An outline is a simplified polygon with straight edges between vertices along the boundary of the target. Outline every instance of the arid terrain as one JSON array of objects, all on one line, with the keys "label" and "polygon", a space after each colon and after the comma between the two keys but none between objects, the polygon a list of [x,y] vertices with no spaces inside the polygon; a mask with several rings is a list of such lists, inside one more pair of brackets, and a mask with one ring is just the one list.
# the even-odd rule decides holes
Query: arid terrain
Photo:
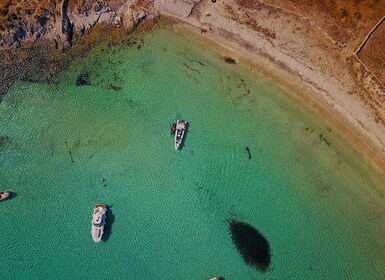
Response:
[{"label": "arid terrain", "polygon": [[372,72],[379,80],[384,87],[385,83],[385,47],[384,49],[385,43],[385,24],[383,19],[376,29],[371,34],[364,43],[357,53],[359,59],[367,66],[368,70]]},{"label": "arid terrain", "polygon": [[[245,57],[252,55],[262,65],[284,76],[287,81],[296,83],[303,95],[308,93],[340,120],[348,125],[357,136],[367,143],[377,156],[385,160],[385,73],[384,69],[385,53],[383,46],[385,42],[385,4],[384,0],[239,0],[154,0],[110,0],[98,1],[84,0],[80,1],[70,0],[56,1],[0,0],[0,49],[5,50],[19,48],[43,40],[50,42],[60,51],[74,50],[79,42],[86,43],[80,38],[102,24],[111,28],[123,29],[126,34],[139,27],[145,30],[161,16],[184,22],[199,29],[202,40],[211,38],[219,43],[233,42],[240,48],[238,52],[248,51]],[[1,93],[5,93],[4,87]]]},{"label": "arid terrain", "polygon": [[[367,34],[373,27],[385,14],[385,8],[384,1],[378,0],[291,0],[284,1],[280,0],[265,0],[264,2],[287,10],[300,15],[313,21],[318,25],[333,39],[346,45],[347,49],[355,50],[362,42]],[[240,0],[237,2],[256,2],[250,1]]]},{"label": "arid terrain", "polygon": [[[274,0],[266,0],[265,2],[275,6],[280,7],[309,19],[316,23],[321,28],[325,31],[326,36],[330,36],[333,40],[339,44],[347,57],[352,54],[357,54],[362,63],[364,63],[368,70],[378,78],[382,85],[385,85],[385,53],[384,49],[385,39],[385,2],[380,0],[373,0],[369,1],[361,0],[342,1],[328,0],[317,1],[293,0],[284,1]],[[247,3],[252,1],[239,0],[240,5],[248,5]]]}]

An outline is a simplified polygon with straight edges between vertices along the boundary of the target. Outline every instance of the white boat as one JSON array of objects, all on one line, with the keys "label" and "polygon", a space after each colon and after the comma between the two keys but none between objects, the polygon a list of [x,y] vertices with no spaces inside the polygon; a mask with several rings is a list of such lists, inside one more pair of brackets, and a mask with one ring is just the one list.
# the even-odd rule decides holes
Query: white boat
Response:
[{"label": "white boat", "polygon": [[10,195],[10,192],[8,191],[1,191],[0,194],[0,201],[7,199]]},{"label": "white boat", "polygon": [[187,121],[181,120],[177,120],[176,125],[175,142],[175,148],[176,150],[180,148],[183,141],[187,124]]},{"label": "white boat", "polygon": [[91,232],[93,241],[97,243],[100,242],[101,239],[104,232],[104,228],[106,221],[107,206],[104,204],[96,204],[94,210],[92,218],[92,228]]}]

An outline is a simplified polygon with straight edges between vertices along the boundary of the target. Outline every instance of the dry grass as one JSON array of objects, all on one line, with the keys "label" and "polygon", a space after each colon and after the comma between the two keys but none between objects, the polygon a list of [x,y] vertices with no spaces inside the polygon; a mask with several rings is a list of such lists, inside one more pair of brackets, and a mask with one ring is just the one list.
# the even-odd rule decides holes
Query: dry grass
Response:
[{"label": "dry grass", "polygon": [[49,0],[41,1],[37,0],[33,1],[21,0],[0,0],[0,26],[9,27],[5,25],[10,22],[18,23],[22,20],[32,20],[34,22],[39,20],[41,16],[49,17],[50,16],[54,16],[56,11],[60,8],[60,1],[54,0]]},{"label": "dry grass", "polygon": [[261,10],[261,5],[255,1],[237,0],[241,5],[239,10],[235,10],[230,6],[226,4],[225,9],[228,15],[232,20],[236,21],[241,24],[246,26],[251,29],[261,34],[270,39],[275,39],[276,37],[275,32],[265,27],[260,26],[257,22],[255,13]]},{"label": "dry grass", "polygon": [[[107,5],[110,7],[117,7],[121,5],[127,1],[121,0],[106,0],[102,1],[88,0],[69,0],[68,9],[71,13],[72,12],[79,14],[84,14],[88,12],[86,11],[98,9],[101,3],[102,4]],[[56,0],[51,0],[54,1]]]},{"label": "dry grass", "polygon": [[[347,44],[351,49],[355,49],[364,39],[367,34],[371,29],[385,14],[385,0],[265,0],[265,2],[288,10],[301,15],[315,22],[331,36],[335,40]],[[256,2],[251,0],[238,0],[239,3],[246,2]]]}]

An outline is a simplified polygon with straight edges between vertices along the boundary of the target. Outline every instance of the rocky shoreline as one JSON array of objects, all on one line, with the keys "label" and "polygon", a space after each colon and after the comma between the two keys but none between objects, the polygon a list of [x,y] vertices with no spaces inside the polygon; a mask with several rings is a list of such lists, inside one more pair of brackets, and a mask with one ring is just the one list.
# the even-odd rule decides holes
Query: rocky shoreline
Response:
[{"label": "rocky shoreline", "polygon": [[[54,1],[46,7],[38,7],[33,14],[29,8],[22,9],[16,5],[13,8],[12,3],[1,12],[8,16],[3,20],[0,31],[0,50],[9,50],[47,40],[53,42],[56,48],[64,51],[71,47],[74,37],[83,35],[88,30],[101,23],[105,23],[111,26],[124,28],[127,33],[132,32],[141,22],[146,21],[155,22],[159,17],[158,11],[153,8],[150,1],[94,1],[88,0],[79,7],[74,4],[72,0],[62,0],[59,4]],[[36,11],[40,8],[40,12]],[[11,12],[14,10],[18,12]]]},{"label": "rocky shoreline", "polygon": [[[354,21],[353,28],[361,27],[360,36],[365,37],[365,30],[371,31],[371,22],[378,21],[374,18],[362,19],[366,13],[361,9],[349,18],[349,8],[343,9],[334,19],[341,22],[341,29],[334,32],[333,26],[318,19],[316,13],[305,15],[301,9],[290,9],[290,5],[278,0],[255,1],[241,0],[225,0],[221,1],[201,0],[122,0],[96,1],[86,0],[81,3],[73,0],[63,0],[59,3],[53,0],[44,7],[39,6],[33,13],[27,9],[19,9],[19,14],[13,12],[11,3],[6,13],[0,10],[0,15],[7,15],[6,21],[0,24],[0,50],[8,50],[36,44],[43,41],[53,42],[58,52],[75,55],[80,41],[91,48],[93,43],[85,42],[82,38],[94,29],[102,28],[117,29],[128,35],[137,28],[145,30],[151,27],[161,16],[171,18],[198,28],[201,38],[208,37],[230,49],[240,52],[245,50],[253,56],[249,59],[258,61],[265,68],[278,72],[290,84],[295,84],[299,95],[310,96],[353,131],[369,148],[371,152],[385,162],[385,91],[380,81],[357,56],[356,51],[359,38],[348,40],[354,30],[345,23]],[[380,8],[374,16],[382,17]],[[5,93],[8,88],[3,88],[0,95]],[[374,5],[371,9],[376,12]]]},{"label": "rocky shoreline", "polygon": [[[132,36],[127,36],[140,26],[139,30],[147,30],[159,21],[159,15],[156,11],[137,5],[131,5],[133,1],[111,7],[102,2],[95,6],[92,0],[90,6],[85,6],[77,13],[73,12],[74,7],[70,7],[71,2],[64,0],[61,4],[61,13],[44,21],[42,27],[41,22],[30,22],[29,27],[33,30],[40,30],[40,32],[32,32],[23,29],[24,36],[19,38],[15,35],[22,26],[26,26],[26,19],[21,20],[10,29],[0,33],[0,83],[0,101],[16,80],[32,82],[53,83],[57,74],[66,69],[79,58],[85,55],[93,48],[100,45],[113,45],[117,44],[126,45],[132,45]],[[34,29],[33,24],[37,24]]]}]

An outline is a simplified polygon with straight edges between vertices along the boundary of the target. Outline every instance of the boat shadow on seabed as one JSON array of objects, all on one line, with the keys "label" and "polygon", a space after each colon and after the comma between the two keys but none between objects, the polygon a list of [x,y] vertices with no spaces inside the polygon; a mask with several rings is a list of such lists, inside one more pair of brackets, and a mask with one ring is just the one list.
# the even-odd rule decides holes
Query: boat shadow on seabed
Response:
[{"label": "boat shadow on seabed", "polygon": [[104,228],[104,232],[102,238],[102,239],[105,243],[109,238],[112,232],[112,224],[113,224],[115,220],[115,216],[112,212],[112,209],[111,209],[113,205],[109,206],[107,206],[106,223]]},{"label": "boat shadow on seabed", "polygon": [[8,198],[8,199],[12,199],[16,197],[17,195],[17,193],[13,191],[11,192],[10,193],[10,194]]},{"label": "boat shadow on seabed", "polygon": [[189,127],[189,123],[187,122],[185,127],[185,131],[183,139],[181,143],[181,145],[179,149],[181,150],[183,149],[185,145],[186,139],[187,138],[189,133],[188,134],[189,130],[188,131]]}]

